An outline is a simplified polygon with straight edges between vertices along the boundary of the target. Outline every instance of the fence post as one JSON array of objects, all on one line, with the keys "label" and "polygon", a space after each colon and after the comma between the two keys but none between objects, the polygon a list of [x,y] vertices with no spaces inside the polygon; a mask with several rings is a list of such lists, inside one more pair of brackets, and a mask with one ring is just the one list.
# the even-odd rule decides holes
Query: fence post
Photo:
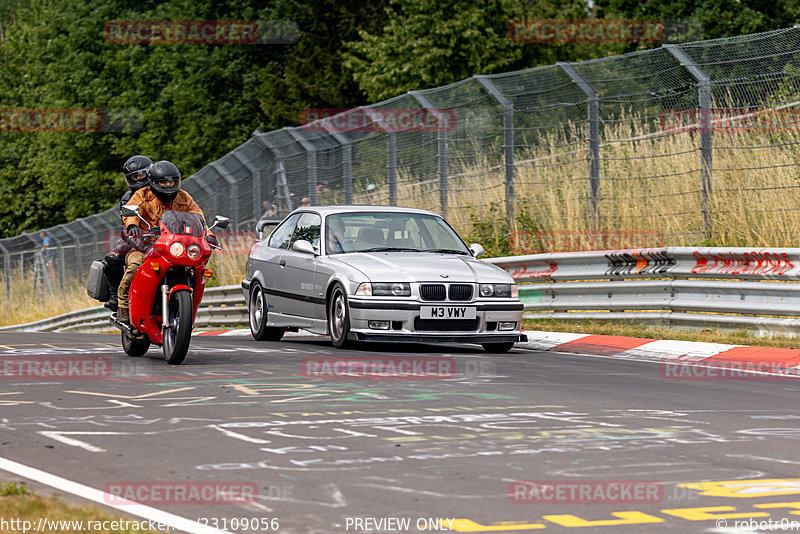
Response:
[{"label": "fence post", "polygon": [[98,244],[95,235],[95,229],[90,224],[86,222],[85,218],[80,218],[75,220],[89,231],[92,248],[93,256],[95,259],[99,258],[98,248]]},{"label": "fence post", "polygon": [[515,144],[514,127],[514,108],[513,101],[500,91],[500,89],[485,75],[476,75],[474,77],[483,87],[503,108],[503,140],[505,167],[505,204],[508,224],[510,229],[514,218],[514,206],[515,202],[514,179],[515,175],[514,158],[514,148]]},{"label": "fence post", "polygon": [[416,91],[409,91],[409,94],[425,109],[429,111],[436,116],[438,128],[437,129],[437,170],[439,181],[439,195],[440,209],[442,216],[447,217],[448,203],[448,176],[449,170],[447,136],[447,128],[451,126],[448,116],[435,108],[428,98]]},{"label": "fence post", "polygon": [[[219,162],[215,161],[207,165],[212,169],[225,181],[229,188],[228,201],[228,205],[230,213],[226,215],[229,217],[233,225],[233,227],[238,229],[239,218],[238,213],[238,183]],[[216,210],[211,216],[217,215]],[[219,195],[219,192],[215,193],[215,197]]]},{"label": "fence post", "polygon": [[192,177],[195,182],[197,182],[206,194],[210,201],[210,206],[207,206],[208,212],[216,214],[217,210],[217,192],[208,185],[203,178],[199,176],[199,173],[195,173]]},{"label": "fence post", "polygon": [[305,137],[297,128],[291,127],[284,128],[290,135],[294,139],[298,142],[307,153],[307,166],[308,188],[308,196],[312,205],[317,205],[317,170],[316,149],[314,145],[308,141]]},{"label": "fence post", "polygon": [[80,249],[81,247],[80,240],[77,234],[68,228],[66,224],[61,224],[63,225],[59,225],[64,231],[66,233],[71,237],[75,244],[75,252],[78,280],[80,284],[83,284],[83,278],[82,274],[83,270],[83,259],[82,254]]},{"label": "fence post", "polygon": [[58,275],[59,287],[62,292],[64,291],[64,272],[66,260],[65,254],[62,243],[48,231],[45,231],[47,236],[51,238],[55,243],[58,250],[59,261],[58,262]]},{"label": "fence post", "polygon": [[698,102],[700,118],[701,177],[702,191],[703,232],[705,240],[710,240],[713,235],[712,202],[712,180],[713,168],[712,153],[711,108],[711,78],[679,45],[673,44],[662,45],[698,82]]},{"label": "fence post", "polygon": [[574,68],[573,64],[562,62],[556,63],[584,93],[587,97],[587,115],[589,131],[588,142],[588,170],[590,186],[590,221],[591,229],[595,231],[599,230],[599,204],[598,200],[599,192],[599,96],[597,92],[581,74]]},{"label": "fence post", "polygon": [[396,204],[397,172],[396,153],[396,133],[392,132],[387,132],[387,162],[389,193],[389,205],[395,206]]},{"label": "fence post", "polygon": [[320,125],[324,131],[333,137],[342,147],[342,164],[343,186],[345,198],[345,204],[349,205],[353,203],[352,180],[352,146],[349,140],[341,133],[334,130],[330,130],[326,121],[322,121]]},{"label": "fence post", "polygon": [[2,251],[4,258],[4,266],[6,287],[6,291],[7,299],[10,299],[10,286],[11,268],[10,263],[11,261],[9,252],[7,248],[0,243],[0,250]]},{"label": "fence post", "polygon": [[[256,169],[251,161],[246,160],[235,150],[229,153],[233,157],[240,163],[242,167],[246,168],[250,176],[250,180],[253,184],[253,193],[252,197],[255,207],[255,213],[253,214],[256,224],[260,216],[259,210],[261,201],[260,196],[260,176],[257,177],[261,169]],[[236,214],[239,216],[239,210],[238,197],[237,200]],[[238,226],[242,223],[237,221],[237,231],[242,229]],[[239,190],[237,181],[236,191],[238,196]],[[243,217],[239,217],[240,222]]]}]

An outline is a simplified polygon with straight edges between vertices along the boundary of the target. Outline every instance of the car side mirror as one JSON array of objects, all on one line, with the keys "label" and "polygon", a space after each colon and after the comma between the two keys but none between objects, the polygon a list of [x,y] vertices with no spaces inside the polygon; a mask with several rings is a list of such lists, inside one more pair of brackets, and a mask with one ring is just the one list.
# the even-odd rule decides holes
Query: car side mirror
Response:
[{"label": "car side mirror", "polygon": [[474,243],[469,246],[469,249],[473,256],[476,258],[484,254],[484,249],[481,244],[476,243]]},{"label": "car side mirror", "polygon": [[315,255],[317,254],[312,244],[306,240],[296,240],[291,248],[295,251],[303,253],[307,253]]},{"label": "car side mirror", "polygon": [[215,228],[224,229],[228,227],[230,220],[228,217],[217,215],[214,219],[213,223],[209,229],[209,230]]},{"label": "car side mirror", "polygon": [[121,207],[121,213],[123,217],[139,217],[139,205],[125,205]]}]

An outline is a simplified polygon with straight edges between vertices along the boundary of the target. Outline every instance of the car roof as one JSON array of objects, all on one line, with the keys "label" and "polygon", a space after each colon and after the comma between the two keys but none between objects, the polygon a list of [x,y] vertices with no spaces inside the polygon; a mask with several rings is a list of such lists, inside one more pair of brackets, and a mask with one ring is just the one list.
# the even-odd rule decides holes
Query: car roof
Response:
[{"label": "car roof", "polygon": [[353,205],[334,205],[332,206],[320,206],[304,207],[296,209],[293,213],[296,212],[311,211],[319,213],[323,217],[328,215],[342,213],[376,212],[397,213],[412,213],[430,215],[441,217],[438,213],[432,211],[415,208],[396,206]]}]

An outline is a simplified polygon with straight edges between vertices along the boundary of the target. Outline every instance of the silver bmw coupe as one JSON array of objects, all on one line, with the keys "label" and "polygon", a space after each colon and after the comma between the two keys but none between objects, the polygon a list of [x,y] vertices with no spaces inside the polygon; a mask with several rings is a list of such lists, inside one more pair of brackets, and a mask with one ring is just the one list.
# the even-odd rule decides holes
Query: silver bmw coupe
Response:
[{"label": "silver bmw coupe", "polygon": [[468,247],[444,219],[434,212],[411,208],[375,206],[300,207],[280,222],[268,236],[258,240],[251,248],[242,285],[248,310],[251,333],[256,340],[280,340],[285,331],[299,329],[330,336],[335,347],[342,347],[364,341],[480,344],[488,352],[506,352],[525,337],[520,332],[523,308],[515,283],[508,273],[499,267],[477,259],[484,249],[476,243]]}]

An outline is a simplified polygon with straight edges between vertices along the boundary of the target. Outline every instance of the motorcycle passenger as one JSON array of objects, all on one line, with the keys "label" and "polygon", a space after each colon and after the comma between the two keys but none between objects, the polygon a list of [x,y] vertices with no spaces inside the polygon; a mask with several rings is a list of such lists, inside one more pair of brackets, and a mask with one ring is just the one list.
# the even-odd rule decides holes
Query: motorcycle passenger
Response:
[{"label": "motorcycle passenger", "polygon": [[[181,175],[177,167],[169,161],[160,161],[151,165],[148,178],[149,186],[135,192],[127,204],[139,206],[139,217],[124,217],[123,221],[129,237],[140,242],[144,230],[148,230],[148,224],[152,227],[157,227],[160,219],[165,211],[171,210],[195,213],[204,218],[202,210],[188,193],[180,189]],[[143,262],[144,253],[133,248],[125,257],[126,269],[118,289],[119,308],[116,321],[130,325],[129,306],[129,290],[135,273]],[[205,239],[213,246],[219,247],[218,239],[208,231]]]},{"label": "motorcycle passenger", "polygon": [[[122,238],[117,244],[104,258],[105,268],[104,272],[108,282],[111,296],[104,306],[112,311],[116,311],[118,307],[118,298],[117,291],[124,272],[124,257],[132,248],[126,237],[123,225]],[[123,176],[129,188],[120,199],[120,210],[131,198],[136,191],[148,185],[147,173],[152,160],[146,156],[136,155],[129,158],[123,165]],[[121,221],[123,216],[119,213]]]}]

